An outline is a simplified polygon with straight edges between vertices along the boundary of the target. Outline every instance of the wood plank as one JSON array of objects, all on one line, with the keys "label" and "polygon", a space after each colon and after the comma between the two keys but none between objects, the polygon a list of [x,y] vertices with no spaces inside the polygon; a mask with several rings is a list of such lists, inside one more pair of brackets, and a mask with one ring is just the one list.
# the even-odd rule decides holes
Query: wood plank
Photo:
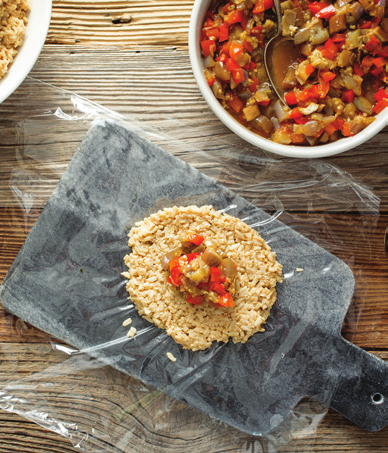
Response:
[{"label": "wood plank", "polygon": [[91,45],[109,45],[134,46],[140,43],[159,46],[172,45],[183,45],[187,44],[188,25],[194,0],[169,1],[161,0],[154,0],[150,2],[118,0],[109,1],[105,0],[96,0],[92,2],[85,0],[76,1],[68,0],[54,0],[50,27],[46,42],[49,43]]}]

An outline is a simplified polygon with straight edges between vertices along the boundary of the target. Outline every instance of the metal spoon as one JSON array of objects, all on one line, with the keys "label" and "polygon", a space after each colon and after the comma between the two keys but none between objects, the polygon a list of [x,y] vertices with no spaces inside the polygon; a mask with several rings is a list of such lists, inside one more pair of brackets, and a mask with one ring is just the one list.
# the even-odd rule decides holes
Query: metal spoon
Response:
[{"label": "metal spoon", "polygon": [[282,52],[283,56],[288,58],[287,64],[291,65],[293,62],[293,56],[295,53],[295,47],[293,43],[293,38],[289,36],[284,37],[281,35],[282,31],[282,25],[281,27],[282,17],[280,0],[273,0],[277,18],[277,29],[276,33],[267,43],[264,50],[264,63],[267,75],[272,86],[276,94],[284,105],[286,105],[284,98],[284,91],[281,85],[283,81],[278,78],[276,74],[274,63],[277,60],[274,57],[277,51],[282,47]]}]

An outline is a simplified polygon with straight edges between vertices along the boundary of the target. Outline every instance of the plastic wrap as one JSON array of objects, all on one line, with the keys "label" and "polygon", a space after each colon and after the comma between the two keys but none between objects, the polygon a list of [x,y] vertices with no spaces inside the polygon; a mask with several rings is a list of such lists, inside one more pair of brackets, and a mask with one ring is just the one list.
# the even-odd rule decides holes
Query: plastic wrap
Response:
[{"label": "plastic wrap", "polygon": [[[287,419],[279,424],[274,418],[272,431],[261,436],[248,435],[170,397],[166,393],[174,394],[171,388],[188,385],[201,380],[201,367],[207,367],[227,347],[238,357],[238,348],[228,345],[215,345],[210,351],[191,353],[184,351],[156,327],[138,318],[136,326],[140,337],[150,339],[141,344],[143,350],[131,349],[131,341],[119,327],[110,341],[95,342],[79,349],[56,340],[54,330],[51,338],[6,312],[2,312],[2,324],[5,334],[21,345],[17,358],[11,357],[6,342],[0,345],[0,368],[7,380],[0,385],[0,408],[17,413],[68,438],[74,446],[82,451],[170,451],[172,445],[178,451],[212,452],[219,451],[281,452],[297,444],[300,451],[309,451],[312,446],[315,432],[328,407],[312,399],[305,399],[293,409]],[[30,79],[32,93],[50,90],[49,105],[41,105],[31,112],[7,112],[7,122],[0,132],[9,147],[9,192],[2,195],[3,201],[9,209],[15,230],[24,236],[28,234],[84,136],[94,122],[108,119],[120,121],[137,134],[151,141],[225,186],[265,213],[264,218],[246,218],[271,243],[278,233],[279,220],[327,251],[332,253],[351,268],[357,283],[353,304],[347,314],[348,331],[355,333],[367,288],[363,283],[364,268],[354,260],[351,236],[363,237],[364,250],[370,250],[368,238],[377,223],[379,201],[370,190],[337,167],[321,161],[293,161],[292,167],[289,162],[268,157],[235,143],[219,143],[216,148],[200,149],[183,135],[184,123],[169,119],[157,128],[132,118],[126,118],[78,96]],[[186,367],[170,373],[167,368],[162,372],[170,387],[152,388],[118,370],[122,369],[120,360],[107,361],[115,367],[108,366],[101,353],[112,347],[112,342],[118,344],[126,342],[129,362],[149,356],[159,369],[165,367],[165,359],[155,354],[155,345],[168,343]],[[136,310],[126,298],[124,278],[119,275],[125,269],[122,261],[112,272],[112,268],[103,269],[99,277],[106,277],[110,290],[121,302],[100,315],[96,322],[99,329],[104,329],[104,318],[136,318]],[[268,367],[267,380],[276,374],[280,356],[287,353],[291,336],[285,323],[279,332],[270,317],[263,338],[281,334],[282,340]],[[132,212],[128,219],[128,226],[164,206],[161,202]],[[337,235],[338,223],[347,222],[346,217],[336,215],[345,212],[357,212],[359,221],[347,224],[348,239]],[[179,198],[183,205],[206,203],[211,194],[205,190],[199,195]],[[324,278],[325,269],[323,264],[311,271],[311,277],[317,281]],[[328,405],[335,388],[335,382],[328,382],[324,399]],[[237,206],[225,204],[217,207],[238,216]],[[28,374],[18,365],[31,360],[31,368]],[[296,272],[285,274],[285,278],[297,278]],[[127,250],[120,244],[119,249],[123,257]],[[53,273],[61,263],[57,261],[52,268]],[[303,336],[306,332],[301,328],[296,336]],[[258,333],[253,342],[263,341]]]}]

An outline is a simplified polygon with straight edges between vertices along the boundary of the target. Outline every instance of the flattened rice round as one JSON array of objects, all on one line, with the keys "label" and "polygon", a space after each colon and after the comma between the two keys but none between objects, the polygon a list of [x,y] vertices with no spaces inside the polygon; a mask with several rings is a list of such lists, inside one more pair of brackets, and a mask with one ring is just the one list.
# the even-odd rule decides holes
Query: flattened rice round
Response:
[{"label": "flattened rice round", "polygon": [[[197,206],[166,208],[137,223],[129,233],[129,243],[133,251],[124,258],[129,270],[123,274],[128,280],[126,288],[140,315],[160,328],[164,329],[174,340],[185,348],[193,350],[202,350],[211,346],[212,342],[226,342],[231,338],[234,343],[244,343],[256,332],[264,330],[263,326],[277,297],[276,288],[277,282],[282,282],[282,267],[276,260],[276,255],[256,231],[239,219],[216,211],[210,206]],[[230,308],[209,306],[206,301],[201,305],[191,305],[177,288],[167,282],[169,272],[163,268],[160,261],[163,255],[178,245],[180,231],[189,230],[217,242],[222,250],[233,260],[237,267],[236,292],[234,296],[235,306]]]}]

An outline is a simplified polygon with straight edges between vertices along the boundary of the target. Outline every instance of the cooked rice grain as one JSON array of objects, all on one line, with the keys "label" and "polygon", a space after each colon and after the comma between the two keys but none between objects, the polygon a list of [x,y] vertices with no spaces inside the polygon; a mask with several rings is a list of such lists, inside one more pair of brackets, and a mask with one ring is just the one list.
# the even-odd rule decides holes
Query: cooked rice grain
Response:
[{"label": "cooked rice grain", "polygon": [[[240,220],[227,214],[218,213],[210,206],[197,206],[166,208],[137,223],[129,234],[129,245],[133,252],[125,257],[125,262],[129,269],[126,288],[140,315],[166,331],[174,340],[185,348],[193,350],[201,350],[210,347],[213,341],[227,342],[231,337],[234,343],[243,343],[256,332],[264,330],[263,326],[276,299],[276,283],[282,281],[282,267],[276,260],[276,255],[256,231]],[[162,266],[160,261],[162,256],[179,244],[179,235],[184,230],[189,230],[217,242],[222,250],[237,264],[236,292],[234,296],[235,306],[230,308],[218,308],[210,306],[205,302],[200,306],[189,304],[179,290],[167,282],[169,274]]]},{"label": "cooked rice grain", "polygon": [[25,33],[28,20],[27,19],[27,13],[30,8],[28,0],[0,0],[0,78],[4,77],[8,70],[9,66],[13,61],[23,43]]}]

